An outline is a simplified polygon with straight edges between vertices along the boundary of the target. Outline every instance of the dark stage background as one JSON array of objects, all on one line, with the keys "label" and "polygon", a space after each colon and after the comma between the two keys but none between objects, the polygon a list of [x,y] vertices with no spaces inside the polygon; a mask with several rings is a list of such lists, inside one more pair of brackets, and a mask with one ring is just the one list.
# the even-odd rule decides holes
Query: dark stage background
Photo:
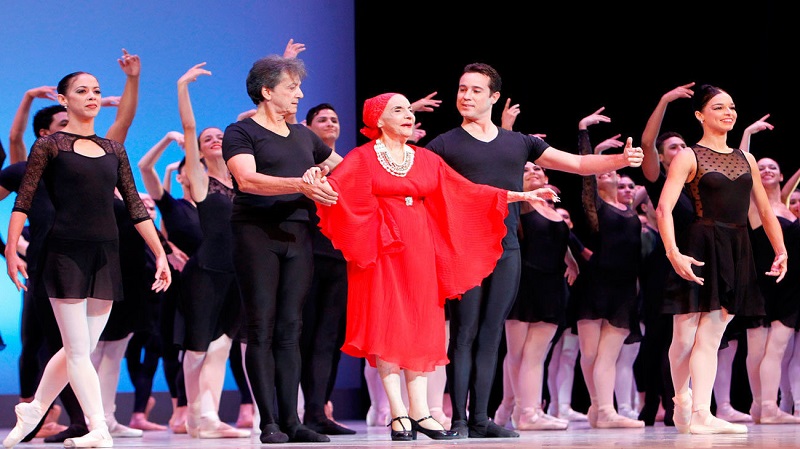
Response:
[{"label": "dark stage background", "polygon": [[[522,108],[514,129],[529,133],[546,133],[546,141],[555,148],[576,152],[577,122],[603,105],[612,122],[589,127],[593,144],[619,133],[640,145],[642,129],[662,94],[686,82],[710,83],[729,91],[737,105],[738,121],[729,139],[729,145],[738,147],[743,129],[766,114],[776,129],[759,133],[752,138],[751,149],[756,158],[768,156],[778,160],[787,178],[800,166],[800,153],[790,139],[797,119],[796,108],[800,104],[793,65],[796,59],[797,23],[787,4],[770,0],[734,5],[728,2],[639,2],[622,5],[615,2],[435,2],[415,0],[393,3],[356,0],[356,107],[359,118],[364,99],[383,92],[397,91],[414,101],[436,90],[443,101],[438,111],[417,113],[417,120],[428,133],[421,143],[462,123],[454,104],[462,67],[471,62],[484,62],[496,67],[503,79],[502,97],[493,110],[497,124],[507,97]],[[662,129],[681,132],[689,145],[695,143],[702,132],[693,115],[690,100],[677,100],[669,105]],[[550,181],[561,189],[563,206],[570,210],[579,233],[585,228],[580,201],[580,176],[549,171]],[[740,345],[732,389],[733,406],[748,411],[750,398],[742,353],[746,345]],[[576,378],[575,408],[584,410],[585,391]],[[627,170],[639,182],[640,170]],[[359,135],[359,145],[367,140]]]}]

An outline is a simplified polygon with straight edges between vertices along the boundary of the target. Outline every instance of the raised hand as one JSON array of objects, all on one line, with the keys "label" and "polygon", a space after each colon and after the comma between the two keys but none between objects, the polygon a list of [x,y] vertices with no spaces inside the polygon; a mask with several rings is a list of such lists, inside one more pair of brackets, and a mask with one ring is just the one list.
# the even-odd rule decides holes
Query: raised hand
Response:
[{"label": "raised hand", "polygon": [[187,84],[196,81],[200,75],[210,75],[213,73],[203,68],[206,64],[206,61],[201,63],[197,64],[191,68],[182,76],[178,79],[178,84]]},{"label": "raised hand", "polygon": [[508,130],[512,130],[517,117],[521,111],[519,104],[511,105],[511,100],[509,96],[506,101],[502,112],[501,119],[501,128]]},{"label": "raised hand", "polygon": [[293,39],[290,39],[288,42],[283,55],[284,58],[296,58],[298,54],[306,49],[305,44],[299,43],[295,43]]},{"label": "raised hand", "polygon": [[57,100],[57,90],[56,86],[42,86],[30,89],[26,91],[26,95],[30,98],[49,99],[55,101]]},{"label": "raised hand", "polygon": [[251,109],[244,111],[237,115],[236,121],[240,121],[253,116],[257,113],[257,109]]},{"label": "raised hand", "polygon": [[628,137],[625,144],[624,153],[628,161],[629,167],[637,167],[641,166],[644,156],[643,151],[641,147],[632,147],[632,138]]},{"label": "raised hand", "polygon": [[601,123],[607,123],[611,122],[610,117],[602,114],[605,108],[606,107],[601,107],[593,113],[583,118],[579,122],[579,129],[585,129],[589,126]]},{"label": "raised hand", "polygon": [[419,142],[419,140],[425,137],[427,133],[424,129],[421,129],[421,122],[417,122],[416,124],[415,122],[414,129],[412,135],[409,139],[409,141],[415,142]]},{"label": "raised hand", "polygon": [[176,131],[171,131],[166,134],[166,137],[173,141],[179,146],[182,148],[184,147],[184,134],[180,132]]},{"label": "raised hand", "polygon": [[102,97],[101,98],[101,107],[115,107],[119,105],[121,98],[120,96],[104,96]]},{"label": "raised hand", "polygon": [[595,153],[599,154],[606,150],[613,148],[619,148],[625,146],[625,142],[620,141],[621,133],[606,139],[595,146]]},{"label": "raised hand", "polygon": [[122,50],[123,54],[121,58],[117,60],[119,64],[126,76],[138,77],[140,73],[141,66],[140,59],[138,55],[133,55],[129,54],[127,50],[123,48]]},{"label": "raised hand", "polygon": [[691,89],[695,84],[695,82],[691,82],[677,87],[664,94],[662,97],[663,100],[668,103],[681,98],[692,98],[695,92]]},{"label": "raised hand", "polygon": [[438,94],[436,91],[416,101],[411,104],[411,108],[413,112],[433,112],[435,108],[439,107],[442,101],[442,100],[432,98]]},{"label": "raised hand", "polygon": [[773,130],[775,126],[766,121],[770,116],[770,114],[767,114],[747,127],[745,131],[750,134],[754,134],[761,131],[766,130]]}]

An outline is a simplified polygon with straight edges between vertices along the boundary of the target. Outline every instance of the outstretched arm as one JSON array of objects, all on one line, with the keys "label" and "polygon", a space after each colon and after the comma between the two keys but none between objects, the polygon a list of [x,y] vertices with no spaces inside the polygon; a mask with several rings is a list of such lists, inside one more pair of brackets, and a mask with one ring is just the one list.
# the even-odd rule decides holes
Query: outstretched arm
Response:
[{"label": "outstretched arm", "polygon": [[[577,155],[551,147],[548,147],[536,161],[537,165],[544,167],[581,175],[587,175],[605,173],[625,167],[639,167],[642,162],[642,148],[632,146],[632,139],[628,137],[624,151],[619,154],[604,155],[590,154]],[[579,131],[586,131],[588,126],[603,122],[610,122],[610,118],[602,114],[606,107],[602,107],[593,113],[585,117],[579,121]]]},{"label": "outstretched arm", "polygon": [[56,101],[57,97],[56,86],[41,86],[27,90],[22,99],[12,122],[9,138],[9,148],[10,164],[27,160],[27,155],[28,151],[25,145],[23,138],[28,121],[33,100],[37,98]]},{"label": "outstretched arm", "polygon": [[439,93],[435,91],[428,95],[412,103],[411,104],[411,110],[416,113],[417,112],[433,112],[434,108],[438,108],[441,104],[441,100],[435,99],[433,98]]},{"label": "outstretched arm", "polygon": [[184,147],[184,135],[176,131],[170,131],[158,142],[149,150],[144,154],[137,164],[141,174],[144,186],[148,194],[156,201],[162,198],[165,187],[161,182],[158,174],[155,169],[155,165],[171,142],[177,142],[179,146]]},{"label": "outstretched arm", "polygon": [[138,103],[139,77],[141,68],[139,56],[129,54],[126,49],[122,49],[123,53],[122,57],[118,61],[119,64],[126,76],[126,82],[123,93],[119,102],[116,118],[106,134],[106,138],[124,143],[129,129],[132,124],[136,111]]},{"label": "outstretched arm", "polygon": [[178,107],[184,135],[184,148],[186,155],[185,172],[189,179],[191,198],[195,201],[203,201],[207,193],[208,183],[208,177],[201,161],[200,156],[196,125],[188,89],[188,84],[197,80],[198,76],[205,75],[210,76],[211,72],[203,68],[207,64],[203,61],[189,69],[178,81]]},{"label": "outstretched arm", "polygon": [[773,130],[775,126],[766,121],[769,118],[770,114],[767,114],[761,118],[747,127],[743,132],[742,137],[739,148],[745,152],[750,152],[750,148],[751,136],[763,130]]},{"label": "outstretched arm", "polygon": [[660,162],[656,143],[668,104],[677,99],[682,98],[691,98],[694,93],[691,88],[696,84],[692,82],[675,88],[664,94],[649,117],[642,135],[641,141],[644,157],[642,164],[642,172],[646,179],[651,182],[655,182],[658,178],[660,171]]}]

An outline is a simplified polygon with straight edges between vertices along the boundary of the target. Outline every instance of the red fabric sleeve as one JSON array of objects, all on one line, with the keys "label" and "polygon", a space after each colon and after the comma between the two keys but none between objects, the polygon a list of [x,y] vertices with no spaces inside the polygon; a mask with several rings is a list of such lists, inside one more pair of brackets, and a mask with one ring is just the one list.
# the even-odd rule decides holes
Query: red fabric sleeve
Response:
[{"label": "red fabric sleeve", "polygon": [[458,298],[464,292],[477,285],[492,272],[503,251],[502,240],[508,231],[504,221],[508,214],[507,191],[486,185],[472,183],[447,165],[439,156],[434,154],[441,166],[439,173],[439,188],[436,193],[426,198],[425,205],[438,232],[434,235],[439,291],[441,299]]},{"label": "red fabric sleeve", "polygon": [[361,268],[373,266],[379,253],[400,251],[404,246],[399,237],[399,233],[396,224],[378,208],[378,203],[370,188],[372,175],[369,166],[364,159],[364,153],[357,148],[347,155],[327,180],[340,196],[336,204],[331,206],[317,205],[317,213],[320,218],[319,228],[331,241],[336,249],[341,250],[346,260],[355,263]]}]

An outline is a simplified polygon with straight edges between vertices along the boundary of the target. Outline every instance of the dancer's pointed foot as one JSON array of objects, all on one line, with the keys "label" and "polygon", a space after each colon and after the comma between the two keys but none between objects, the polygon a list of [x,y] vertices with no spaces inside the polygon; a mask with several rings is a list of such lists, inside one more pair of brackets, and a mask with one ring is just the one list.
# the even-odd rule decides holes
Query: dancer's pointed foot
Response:
[{"label": "dancer's pointed foot", "polygon": [[606,429],[611,428],[644,428],[644,422],[626,417],[616,412],[612,406],[607,406],[599,408],[598,413],[596,428]]},{"label": "dancer's pointed foot", "polygon": [[691,390],[688,395],[684,395],[680,397],[676,395],[673,399],[674,406],[672,419],[675,426],[679,433],[685,434],[689,433],[689,429],[692,419],[692,405]]},{"label": "dancer's pointed foot", "polygon": [[514,404],[508,405],[501,402],[496,411],[493,420],[496,424],[503,427],[507,427],[508,424],[514,411]]},{"label": "dancer's pointed foot", "polygon": [[[144,431],[158,431],[167,430],[167,426],[152,422],[148,420],[146,413],[137,412],[132,414],[129,423],[128,427]],[[113,431],[112,434],[113,437]]]},{"label": "dancer's pointed foot", "polygon": [[34,430],[39,424],[43,417],[45,412],[33,402],[20,402],[15,407],[17,422],[15,426],[3,441],[3,446],[7,448],[15,446],[19,443]]},{"label": "dancer's pointed foot", "polygon": [[113,447],[113,439],[109,432],[108,428],[104,426],[104,427],[94,430],[81,437],[69,438],[64,441],[64,448],[109,448]]},{"label": "dancer's pointed foot", "polygon": [[718,418],[714,416],[707,410],[694,410],[692,416],[692,420],[689,429],[689,433],[702,435],[713,434],[742,434],[748,432],[747,426],[742,424],[731,423]]},{"label": "dancer's pointed foot", "polygon": [[753,422],[753,418],[749,414],[743,413],[733,408],[729,402],[726,402],[719,404],[716,410],[716,417],[723,420],[730,422]]}]

